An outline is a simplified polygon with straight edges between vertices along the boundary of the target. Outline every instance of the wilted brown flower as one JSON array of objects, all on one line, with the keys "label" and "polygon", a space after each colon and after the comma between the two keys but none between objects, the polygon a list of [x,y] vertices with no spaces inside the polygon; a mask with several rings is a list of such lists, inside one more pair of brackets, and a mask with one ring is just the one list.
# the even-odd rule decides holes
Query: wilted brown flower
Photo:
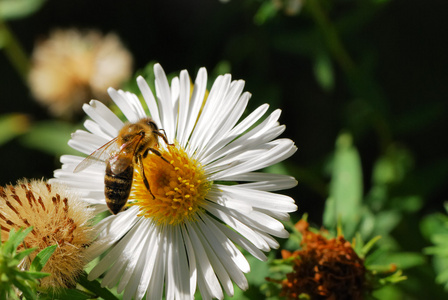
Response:
[{"label": "wilted brown flower", "polygon": [[54,115],[69,117],[81,109],[83,103],[93,98],[107,99],[105,93],[108,87],[116,88],[131,76],[132,68],[132,57],[122,44],[117,36],[111,33],[104,36],[98,32],[93,30],[82,33],[74,29],[68,30],[54,30],[48,39],[38,42],[33,52],[29,80],[31,91],[36,99],[47,106]]},{"label": "wilted brown flower", "polygon": [[320,233],[316,233],[309,231],[309,225],[305,220],[301,220],[295,226],[302,234],[301,250],[295,251],[292,253],[283,249],[282,254],[284,259],[293,257],[293,272],[287,274],[287,278],[281,282],[282,286],[281,296],[285,296],[288,299],[299,299],[300,294],[306,294],[312,299],[363,299],[365,288],[365,275],[366,271],[363,260],[356,254],[350,243],[341,236],[329,240]]},{"label": "wilted brown flower", "polygon": [[[93,240],[93,232],[89,222],[92,215],[84,203],[78,200],[76,195],[68,192],[62,185],[54,184],[49,184],[43,181],[32,180],[34,181],[22,180],[14,186],[8,185],[4,188],[0,186],[0,212],[1,242],[7,240],[11,229],[17,230],[22,227],[26,228],[32,226],[34,230],[25,238],[23,247],[38,249],[30,255],[31,262],[39,251],[54,244],[58,246],[41,272],[49,272],[52,275],[42,279],[40,284],[44,287],[70,287],[75,283],[76,277],[81,272],[87,261],[84,254],[87,247]],[[19,267],[27,269],[30,261],[27,257]]]}]

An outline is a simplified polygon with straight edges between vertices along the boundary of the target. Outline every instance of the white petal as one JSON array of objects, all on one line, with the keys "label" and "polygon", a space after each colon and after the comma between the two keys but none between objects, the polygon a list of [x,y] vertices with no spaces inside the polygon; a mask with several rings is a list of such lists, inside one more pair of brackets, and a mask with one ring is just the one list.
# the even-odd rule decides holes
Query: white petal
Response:
[{"label": "white petal", "polygon": [[279,194],[251,189],[247,189],[238,185],[229,186],[225,185],[216,184],[216,188],[220,190],[224,193],[228,195],[229,199],[239,202],[243,202],[254,207],[271,210],[283,212],[292,212],[297,210],[297,206],[295,205],[294,201],[291,197]]},{"label": "white petal", "polygon": [[226,180],[226,176],[234,176],[241,173],[245,173],[261,169],[279,162],[284,160],[294,154],[297,149],[292,141],[288,139],[279,139],[265,145],[267,149],[263,150],[256,154],[254,152],[250,155],[248,154],[246,155],[252,157],[238,164],[235,164],[228,168],[220,172],[218,172],[210,176],[210,180]]},{"label": "white petal", "polygon": [[194,248],[192,244],[188,234],[185,228],[185,226],[182,226],[181,229],[185,247],[187,252],[189,268],[190,288],[190,298],[192,298],[195,293],[197,282],[197,272],[196,259],[194,251]]},{"label": "white petal", "polygon": [[148,107],[151,117],[159,127],[161,124],[161,120],[160,118],[158,106],[154,96],[148,84],[142,76],[137,77],[137,83],[140,90],[141,91],[144,98]]},{"label": "white petal", "polygon": [[122,91],[118,91],[112,88],[110,88],[107,90],[110,96],[115,103],[120,109],[128,120],[133,123],[137,122],[140,118],[138,112],[134,109],[134,105],[132,105],[131,100],[133,98],[128,98],[126,94]]},{"label": "white petal", "polygon": [[[202,243],[197,234],[195,230],[188,221],[186,224],[186,228],[194,248],[198,270],[198,283],[201,290],[201,294],[203,294],[203,288],[205,288],[210,296],[220,299],[223,299],[223,293],[217,277],[212,267],[207,254]],[[201,289],[202,282],[206,284]]]},{"label": "white petal", "polygon": [[262,261],[266,261],[268,259],[267,258],[263,252],[258,249],[255,245],[245,238],[222,223],[221,223],[214,219],[210,219],[221,231],[235,243],[241,247],[253,256],[258,259]]},{"label": "white petal", "polygon": [[[129,251],[133,252],[139,243],[130,243],[131,240],[135,240],[140,237],[141,231],[136,230],[139,226],[135,226],[129,229],[131,230],[122,233],[117,236],[113,237],[109,237],[106,239],[100,239],[95,243],[88,248],[87,255],[94,257],[98,256],[97,252],[98,253],[103,253],[105,249],[109,248],[114,242],[123,236],[124,237],[118,244],[114,246],[112,250],[92,269],[88,276],[89,280],[95,279],[105,272],[109,267],[114,262],[121,256],[122,256],[125,251]],[[127,270],[132,267],[135,266],[135,262],[130,264],[128,261]],[[113,231],[113,234],[116,234],[116,231]],[[100,233],[104,234],[104,230]]]},{"label": "white petal", "polygon": [[257,211],[261,212],[274,218],[280,221],[287,221],[291,218],[290,217],[289,213],[285,212],[280,212],[267,209],[262,209],[258,208]]},{"label": "white petal", "polygon": [[153,224],[151,224],[151,228],[150,230],[151,234],[151,238],[145,247],[146,259],[143,263],[144,265],[144,269],[142,273],[142,278],[137,280],[139,283],[136,294],[134,296],[135,299],[142,299],[144,295],[148,289],[150,281],[153,275],[158,276],[159,275],[154,273],[154,269],[156,262],[158,259],[159,246],[156,231]]},{"label": "white petal", "polygon": [[156,257],[155,265],[153,271],[153,276],[151,278],[149,286],[147,290],[147,295],[146,299],[155,299],[160,300],[162,299],[164,283],[165,273],[166,257],[165,252],[166,254],[166,236],[163,231],[157,230],[157,233],[159,237],[159,245]]},{"label": "white petal", "polygon": [[279,244],[276,239],[269,235],[264,232],[260,231],[256,231],[258,235],[264,239],[264,240],[268,245],[271,249],[277,249],[279,246]]},{"label": "white petal", "polygon": [[158,97],[160,109],[161,109],[161,117],[162,121],[161,125],[166,132],[168,140],[171,142],[174,140],[175,128],[172,100],[171,96],[171,92],[167,78],[165,73],[163,69],[159,64],[155,64],[154,67],[155,81],[156,93]]},{"label": "white petal", "polygon": [[280,116],[280,110],[275,110],[271,115],[258,125],[252,129],[223,147],[218,151],[200,161],[204,164],[207,164],[212,161],[220,158],[225,156],[230,157],[236,153],[245,153],[246,149],[250,149],[270,141],[281,133],[285,128],[280,128],[275,131],[273,135],[267,135],[266,133],[272,128],[277,126],[277,121]]},{"label": "white petal", "polygon": [[179,143],[184,148],[186,144],[186,130],[185,132],[187,122],[187,118],[189,110],[190,90],[190,79],[187,71],[183,70],[180,74],[180,79],[179,111],[177,123],[177,129],[176,133],[177,139]]},{"label": "white petal", "polygon": [[[221,149],[226,145],[237,138],[242,133],[249,129],[258,119],[262,117],[267,110],[269,106],[265,104],[259,107],[248,116],[236,126],[225,135],[221,139],[215,146],[211,147],[205,152],[213,158],[209,159],[211,161],[217,158],[216,152]],[[204,163],[206,155],[202,155],[203,158],[200,160]]]},{"label": "white petal", "polygon": [[[226,98],[217,100],[218,104],[214,110],[214,115],[211,114],[209,121],[204,121],[209,123],[209,125],[205,131],[206,134],[200,143],[201,144],[198,151],[199,156],[211,146],[210,144],[215,144],[217,140],[226,135],[235,124],[240,117],[243,110],[236,113],[233,110],[241,93],[245,83],[242,81],[232,82],[228,91],[224,94]],[[243,102],[237,107],[245,106]]]},{"label": "white petal", "polygon": [[[138,219],[137,214],[137,207],[132,207],[127,210],[122,212],[118,215],[110,216],[104,219],[94,227],[101,233],[101,238],[91,245],[86,252],[86,255],[92,259],[96,257],[105,252],[108,248],[127,234],[130,229],[134,226]],[[97,278],[89,274],[89,280]]]},{"label": "white petal", "polygon": [[190,282],[184,279],[189,278],[189,270],[187,260],[187,256],[185,248],[185,244],[182,238],[181,230],[180,226],[174,227],[173,238],[173,263],[174,268],[173,270],[176,277],[176,282],[175,287],[179,295],[179,299],[190,299],[192,295],[190,291]]},{"label": "white petal", "polygon": [[242,183],[237,186],[244,188],[260,190],[267,191],[272,191],[285,190],[293,187],[297,185],[297,180],[293,177],[288,175],[257,172],[247,172],[249,173],[237,174],[226,178],[226,180],[231,181],[239,181],[237,182],[246,181],[254,181],[251,183]]},{"label": "white petal", "polygon": [[211,265],[221,284],[224,290],[229,296],[233,296],[234,290],[233,285],[230,279],[229,275],[217,255],[211,247],[206,238],[201,231],[197,222],[193,222],[189,223],[193,229],[193,230],[199,239],[201,243],[205,250],[207,256],[210,261]]},{"label": "white petal", "polygon": [[243,290],[248,288],[243,283],[247,283],[242,272],[246,273],[250,271],[250,266],[243,254],[235,246],[225,234],[219,230],[207,215],[203,214],[202,213],[201,218],[204,222],[203,226],[198,223],[202,231],[207,238],[208,241],[213,248],[235,283]]},{"label": "white petal", "polygon": [[288,231],[285,230],[283,224],[277,220],[261,212],[255,210],[248,214],[243,214],[237,211],[231,210],[231,215],[238,219],[245,224],[255,231],[262,232],[265,234],[276,236],[282,238],[287,238],[289,235]]},{"label": "white petal", "polygon": [[127,261],[125,260],[117,260],[113,266],[109,269],[104,277],[101,282],[101,286],[104,287],[112,288],[118,283],[124,272]]},{"label": "white petal", "polygon": [[[147,237],[147,219],[141,217],[139,220],[117,245],[125,244],[125,248],[121,252],[115,259],[122,259],[127,261],[126,269],[125,270],[117,288],[117,292],[120,293],[125,289],[124,299],[131,299],[132,295],[134,294],[137,287],[138,281],[131,280],[135,273],[135,278],[140,278],[140,276],[143,271],[143,266],[138,264],[139,259],[144,251],[145,240]],[[106,261],[106,258],[102,259]],[[112,251],[116,249],[112,249]]]},{"label": "white petal", "polygon": [[86,154],[90,154],[97,149],[109,141],[106,139],[85,131],[83,130],[77,130],[72,134],[72,138],[68,141],[68,145],[74,149]]},{"label": "white petal", "polygon": [[99,124],[89,119],[87,119],[84,123],[84,127],[92,133],[102,139],[106,140],[110,140],[114,138],[114,136],[109,135]]},{"label": "white petal", "polygon": [[[206,90],[207,78],[207,73],[205,68],[201,68],[198,73],[195,82],[190,102],[190,108],[188,112],[187,123],[186,123],[184,136],[187,140],[192,133],[193,129],[196,124],[203,101],[204,103],[204,98]],[[192,151],[187,153],[193,154]]]},{"label": "white petal", "polygon": [[83,109],[89,117],[96,122],[103,128],[106,133],[114,137],[118,135],[118,131],[123,127],[123,122],[108,108],[102,103],[96,100],[92,100],[88,103],[91,105],[85,104],[83,105]]},{"label": "white petal", "polygon": [[[172,78],[170,88],[171,86],[171,100],[173,107],[178,107],[178,103],[177,103],[179,99],[180,86],[179,77],[175,76],[177,77]],[[177,113],[177,109],[175,109],[174,108],[173,113]]]},{"label": "white petal", "polygon": [[211,138],[207,146],[198,157],[199,160],[203,161],[204,157],[207,157],[211,153],[215,152],[216,150],[222,148],[225,144],[227,140],[223,138],[228,135],[231,129],[233,128],[244,112],[250,98],[250,94],[246,92],[240,98],[236,104],[231,112],[229,112],[224,121],[220,126],[220,128]]},{"label": "white petal", "polygon": [[166,244],[167,247],[166,252],[166,263],[165,270],[166,268],[165,279],[165,297],[168,299],[177,299],[176,283],[176,275],[174,271],[175,257],[173,247],[174,247],[173,234],[173,226],[168,226],[170,227],[165,227],[166,237],[166,241],[171,241]]},{"label": "white petal", "polygon": [[207,138],[212,133],[219,129],[219,120],[221,111],[220,107],[224,101],[224,98],[230,85],[231,77],[229,74],[220,76],[215,80],[206,102],[205,103],[195,128],[194,132],[193,132],[189,142],[192,151],[196,152],[200,152],[200,148],[207,143]]},{"label": "white petal", "polygon": [[[156,252],[156,249],[147,248],[153,244],[151,242],[154,238],[154,226],[149,225],[150,220],[145,220],[145,222],[140,225],[140,230],[144,232],[143,235],[138,242],[141,244],[142,250],[140,254],[136,252],[133,253],[133,255],[137,256],[133,259],[137,262],[134,270],[131,274],[129,281],[125,288],[125,291],[123,297],[125,299],[133,299],[138,300],[142,299],[146,290],[148,286],[151,275],[145,270],[151,266],[151,270],[155,262],[150,263],[149,258],[151,254],[149,250]],[[125,273],[120,281],[123,281],[125,277],[126,279],[126,274]]]},{"label": "white petal", "polygon": [[253,209],[251,205],[246,203],[243,201],[231,201],[234,199],[229,199],[228,195],[219,190],[220,189],[216,186],[218,185],[213,185],[207,195],[206,199],[221,206],[229,208],[235,209],[244,213],[250,213]]},{"label": "white petal", "polygon": [[239,220],[233,217],[229,211],[231,210],[212,203],[208,203],[205,209],[212,214],[235,230],[243,236],[260,249],[264,251],[269,251],[269,247],[267,243],[257,235],[257,233]]}]

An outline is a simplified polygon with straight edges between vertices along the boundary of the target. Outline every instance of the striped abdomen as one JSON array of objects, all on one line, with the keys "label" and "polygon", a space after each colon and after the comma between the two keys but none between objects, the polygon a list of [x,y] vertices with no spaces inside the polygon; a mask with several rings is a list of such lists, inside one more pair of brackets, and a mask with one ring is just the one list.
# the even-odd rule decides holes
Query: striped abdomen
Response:
[{"label": "striped abdomen", "polygon": [[127,201],[131,190],[133,179],[133,172],[134,170],[132,162],[123,172],[116,174],[111,171],[111,166],[109,161],[107,161],[106,166],[105,177],[104,181],[105,183],[105,194],[106,202],[109,208],[113,214],[119,213]]}]

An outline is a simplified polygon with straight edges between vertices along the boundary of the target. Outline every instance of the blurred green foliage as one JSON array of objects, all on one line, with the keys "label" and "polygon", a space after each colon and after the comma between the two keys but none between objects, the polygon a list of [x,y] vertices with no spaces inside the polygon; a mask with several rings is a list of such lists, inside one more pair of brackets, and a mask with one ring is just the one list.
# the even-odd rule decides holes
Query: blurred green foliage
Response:
[{"label": "blurred green foliage", "polygon": [[[433,255],[433,264],[437,274],[436,281],[444,286],[448,292],[448,215],[441,213],[435,213],[424,218],[422,222],[422,233],[431,241],[433,245],[424,249],[427,254]],[[448,204],[445,204],[446,211],[448,212]]]},{"label": "blurred green foliage", "polygon": [[7,20],[23,18],[30,15],[38,10],[47,0],[0,0],[0,19]]},{"label": "blurred green foliage", "polygon": [[[334,233],[340,225],[346,237],[366,241],[379,237],[368,258],[371,265],[386,265],[394,263],[403,270],[407,280],[376,292],[377,299],[444,299],[447,295],[442,286],[447,284],[446,215],[443,206],[448,190],[448,147],[446,142],[448,103],[448,70],[448,42],[446,35],[448,1],[367,0],[232,0],[225,3],[207,0],[187,1],[141,1],[121,2],[76,0],[70,2],[34,0],[0,0],[0,88],[1,93],[0,126],[0,184],[4,185],[21,177],[52,177],[52,171],[60,166],[59,155],[76,153],[65,144],[74,130],[82,127],[83,117],[72,120],[56,120],[34,100],[27,86],[29,59],[34,43],[56,27],[99,28],[105,32],[114,31],[121,36],[135,57],[135,72],[151,80],[152,62],[160,62],[168,74],[186,68],[193,78],[200,67],[207,66],[210,81],[218,74],[231,71],[234,79],[245,79],[246,89],[253,94],[249,109],[268,102],[272,110],[279,107],[283,110],[281,122],[288,126],[284,136],[295,140],[299,150],[293,158],[267,171],[294,175],[299,181],[298,188],[284,192],[296,198],[299,210],[291,219],[296,222],[307,212],[310,224],[323,225]],[[263,287],[265,263],[250,260],[253,271],[248,276],[251,289],[237,295],[237,299],[255,299]],[[293,250],[300,243],[293,238],[282,242],[282,247]],[[100,290],[91,293],[73,292],[81,299],[104,292]],[[136,91],[136,81],[132,80],[122,88]],[[95,291],[99,282],[94,283],[86,290]],[[271,260],[280,257],[277,252]]]}]

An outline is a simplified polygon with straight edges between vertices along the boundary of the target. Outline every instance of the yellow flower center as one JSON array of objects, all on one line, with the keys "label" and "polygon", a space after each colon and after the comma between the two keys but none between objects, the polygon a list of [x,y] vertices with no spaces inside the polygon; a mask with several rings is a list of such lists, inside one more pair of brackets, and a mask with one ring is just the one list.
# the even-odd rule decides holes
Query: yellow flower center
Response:
[{"label": "yellow flower center", "polygon": [[206,178],[201,165],[195,160],[189,157],[183,149],[176,144],[175,146],[167,146],[167,150],[159,149],[164,159],[152,153],[150,153],[143,161],[145,174],[151,191],[146,188],[139,170],[139,166],[136,166],[134,174],[134,182],[129,199],[130,205],[137,205],[139,208],[139,216],[151,218],[160,224],[165,224],[176,225],[184,222],[188,220],[195,220],[197,212],[205,200],[205,197],[209,190],[210,183]]}]

